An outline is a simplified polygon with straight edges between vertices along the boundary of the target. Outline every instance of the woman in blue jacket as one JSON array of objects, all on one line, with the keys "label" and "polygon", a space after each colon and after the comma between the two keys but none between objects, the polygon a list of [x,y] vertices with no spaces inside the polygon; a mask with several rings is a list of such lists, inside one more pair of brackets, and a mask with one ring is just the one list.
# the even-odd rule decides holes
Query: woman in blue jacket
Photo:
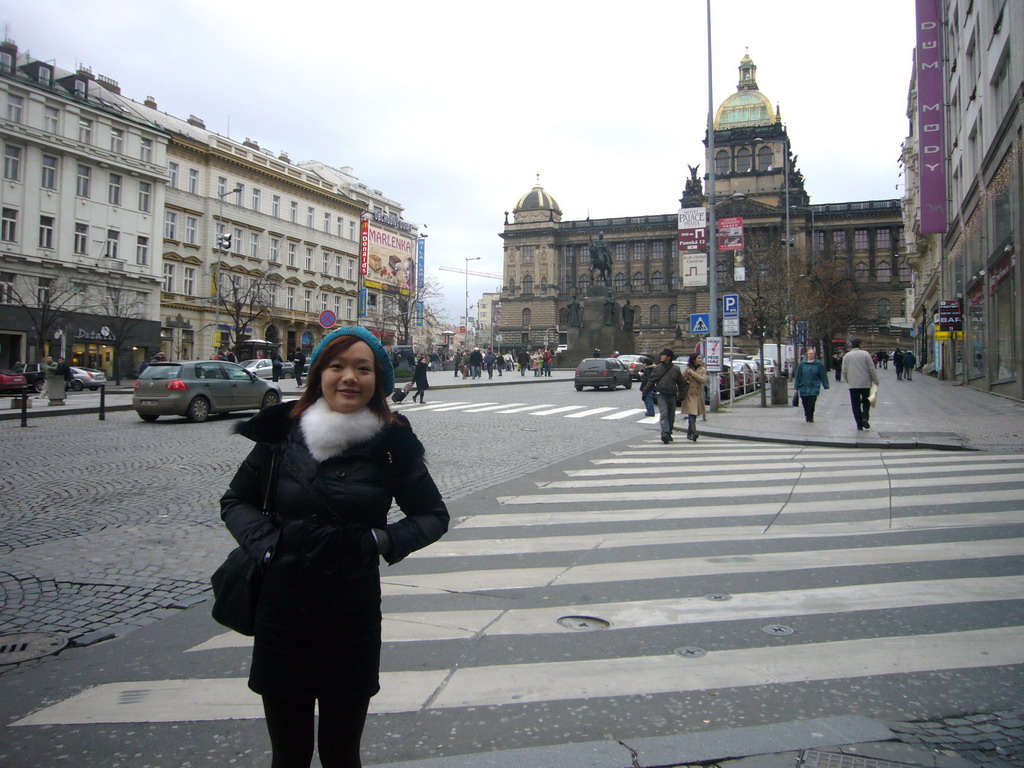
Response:
[{"label": "woman in blue jacket", "polygon": [[828,376],[824,364],[816,358],[816,350],[810,347],[806,354],[806,359],[798,365],[795,378],[795,385],[802,401],[806,422],[813,423],[816,400],[822,385],[825,389],[829,389]]}]

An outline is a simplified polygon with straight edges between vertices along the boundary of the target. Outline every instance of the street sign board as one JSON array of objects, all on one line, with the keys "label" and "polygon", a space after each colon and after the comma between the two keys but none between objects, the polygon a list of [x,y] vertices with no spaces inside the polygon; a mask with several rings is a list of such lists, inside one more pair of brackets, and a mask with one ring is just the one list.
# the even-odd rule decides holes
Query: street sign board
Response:
[{"label": "street sign board", "polygon": [[690,334],[710,334],[710,314],[706,313],[690,314]]},{"label": "street sign board", "polygon": [[938,323],[941,331],[958,331],[962,330],[962,307],[960,299],[940,300]]},{"label": "street sign board", "polygon": [[722,337],[711,337],[709,336],[706,343],[705,362],[706,367],[709,372],[717,372],[721,370],[723,341]]},{"label": "street sign board", "polygon": [[723,308],[723,318],[738,318],[739,316],[740,302],[738,294],[726,294],[722,296]]},{"label": "street sign board", "polygon": [[685,252],[680,255],[681,267],[681,271],[684,287],[699,287],[707,285],[708,281],[707,262],[707,255],[703,252]]},{"label": "street sign board", "polygon": [[740,335],[740,321],[738,317],[723,317],[723,335],[728,336],[736,336]]},{"label": "street sign board", "polygon": [[319,314],[319,324],[325,329],[333,327],[337,320],[336,314],[330,310],[325,310]]},{"label": "street sign board", "polygon": [[681,230],[702,228],[706,227],[707,215],[707,209],[703,207],[688,208],[680,209],[678,213],[678,228]]}]

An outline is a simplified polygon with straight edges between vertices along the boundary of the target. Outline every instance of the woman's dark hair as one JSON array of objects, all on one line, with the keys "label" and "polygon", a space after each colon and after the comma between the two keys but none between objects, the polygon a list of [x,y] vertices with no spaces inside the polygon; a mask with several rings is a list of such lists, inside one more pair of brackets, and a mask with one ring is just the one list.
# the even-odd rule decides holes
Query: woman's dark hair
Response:
[{"label": "woman's dark hair", "polygon": [[693,369],[697,369],[696,361],[700,354],[698,353],[694,353],[689,356],[688,361],[688,368]]},{"label": "woman's dark hair", "polygon": [[[324,371],[336,357],[361,339],[353,335],[341,335],[322,350],[312,368],[308,371],[305,391],[290,411],[289,416],[296,419],[322,396],[321,379]],[[384,374],[376,357],[371,350],[371,356],[374,360],[375,388],[367,407],[385,423],[392,421],[394,416],[388,404],[387,398],[391,393],[384,391]]]}]

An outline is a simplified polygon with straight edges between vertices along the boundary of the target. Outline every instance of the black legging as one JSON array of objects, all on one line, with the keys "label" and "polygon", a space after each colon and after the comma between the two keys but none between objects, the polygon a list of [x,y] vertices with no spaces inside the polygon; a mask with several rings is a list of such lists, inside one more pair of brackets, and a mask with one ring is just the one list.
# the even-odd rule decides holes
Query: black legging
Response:
[{"label": "black legging", "polygon": [[[313,756],[314,742],[314,698],[279,698],[264,696],[263,700],[266,723],[271,742],[273,754],[271,768],[309,768]],[[359,748],[368,708],[369,700],[358,701],[321,699],[319,705],[317,744],[321,763],[324,768],[361,768]]]}]

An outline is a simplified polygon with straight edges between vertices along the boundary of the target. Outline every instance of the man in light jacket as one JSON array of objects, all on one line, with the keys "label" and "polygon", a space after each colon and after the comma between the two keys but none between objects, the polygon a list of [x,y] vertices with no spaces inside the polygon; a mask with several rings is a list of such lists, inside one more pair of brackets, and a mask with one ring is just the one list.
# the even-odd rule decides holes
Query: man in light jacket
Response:
[{"label": "man in light jacket", "polygon": [[869,418],[870,405],[868,401],[871,384],[878,385],[879,379],[870,354],[861,348],[862,341],[855,337],[850,340],[851,348],[844,357],[842,366],[843,380],[848,384],[852,408],[858,431],[870,429]]}]

